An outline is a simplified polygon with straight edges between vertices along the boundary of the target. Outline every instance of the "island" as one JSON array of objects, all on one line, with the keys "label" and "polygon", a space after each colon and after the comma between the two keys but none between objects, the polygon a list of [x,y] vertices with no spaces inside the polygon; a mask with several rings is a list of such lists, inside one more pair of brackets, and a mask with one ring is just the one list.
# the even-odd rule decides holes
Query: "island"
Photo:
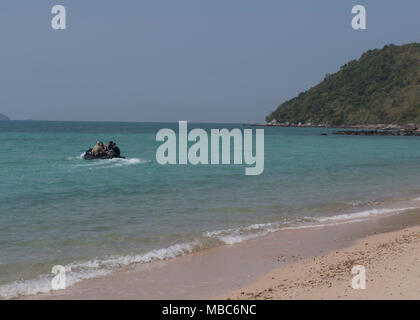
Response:
[{"label": "island", "polygon": [[10,121],[10,118],[6,116],[5,115],[0,113],[0,121]]}]

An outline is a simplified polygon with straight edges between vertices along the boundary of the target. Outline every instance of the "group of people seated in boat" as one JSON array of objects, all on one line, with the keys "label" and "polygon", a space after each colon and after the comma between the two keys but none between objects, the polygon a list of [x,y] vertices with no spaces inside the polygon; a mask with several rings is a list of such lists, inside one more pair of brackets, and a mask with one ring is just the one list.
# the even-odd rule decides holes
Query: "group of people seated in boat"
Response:
[{"label": "group of people seated in boat", "polygon": [[91,152],[93,156],[101,157],[106,156],[112,158],[116,158],[120,157],[120,150],[116,143],[110,140],[107,146],[101,141],[98,141],[94,147],[93,147]]}]

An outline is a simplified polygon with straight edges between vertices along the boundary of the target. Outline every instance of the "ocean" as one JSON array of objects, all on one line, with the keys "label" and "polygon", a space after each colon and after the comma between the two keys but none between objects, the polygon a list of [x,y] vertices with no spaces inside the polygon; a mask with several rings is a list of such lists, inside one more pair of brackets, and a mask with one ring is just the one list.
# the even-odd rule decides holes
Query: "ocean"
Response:
[{"label": "ocean", "polygon": [[[178,123],[51,122],[31,121],[0,122],[0,143],[3,149],[0,166],[0,298],[5,299],[51,290],[52,269],[53,265],[64,265],[67,271],[67,283],[71,285],[82,280],[107,274],[124,267],[166,259],[221,245],[231,245],[283,229],[302,228],[335,223],[345,223],[358,219],[403,212],[407,207],[391,205],[402,199],[417,199],[420,195],[420,137],[364,137],[331,135],[333,129],[265,127],[265,170],[260,176],[246,176],[244,172],[246,165],[159,165],[156,161],[156,150],[161,143],[156,141],[157,130],[164,128],[178,129]],[[125,159],[87,161],[82,159],[83,152],[99,140],[117,142]],[[188,123],[189,129],[197,127],[208,131],[212,128],[256,128],[240,124],[208,124]]]}]

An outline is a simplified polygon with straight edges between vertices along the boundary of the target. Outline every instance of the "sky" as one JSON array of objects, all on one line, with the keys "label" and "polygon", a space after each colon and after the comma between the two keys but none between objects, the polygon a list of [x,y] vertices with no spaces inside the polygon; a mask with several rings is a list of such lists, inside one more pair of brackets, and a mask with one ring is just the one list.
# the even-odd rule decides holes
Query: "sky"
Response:
[{"label": "sky", "polygon": [[[53,0],[0,0],[0,112],[14,119],[86,121],[140,121],[169,122],[183,120],[198,122],[260,122],[280,104],[320,82],[327,73],[333,73],[350,60],[358,59],[363,52],[392,43],[401,44],[420,41],[420,1],[368,0],[147,0]],[[54,5],[65,5],[67,17],[67,30],[54,30],[51,26],[51,10]],[[352,30],[352,7],[358,4],[365,5],[367,12],[367,30]]]}]

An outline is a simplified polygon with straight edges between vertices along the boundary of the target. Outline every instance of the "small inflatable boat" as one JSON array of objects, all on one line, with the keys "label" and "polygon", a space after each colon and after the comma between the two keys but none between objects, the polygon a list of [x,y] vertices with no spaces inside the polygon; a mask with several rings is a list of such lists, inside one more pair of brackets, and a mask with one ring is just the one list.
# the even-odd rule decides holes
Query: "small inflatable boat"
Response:
[{"label": "small inflatable boat", "polygon": [[115,157],[117,156],[105,156],[107,155],[101,156],[96,156],[91,153],[92,149],[88,149],[83,156],[84,159],[87,160],[101,160],[112,159],[116,158],[125,159],[125,157],[121,156]]}]

